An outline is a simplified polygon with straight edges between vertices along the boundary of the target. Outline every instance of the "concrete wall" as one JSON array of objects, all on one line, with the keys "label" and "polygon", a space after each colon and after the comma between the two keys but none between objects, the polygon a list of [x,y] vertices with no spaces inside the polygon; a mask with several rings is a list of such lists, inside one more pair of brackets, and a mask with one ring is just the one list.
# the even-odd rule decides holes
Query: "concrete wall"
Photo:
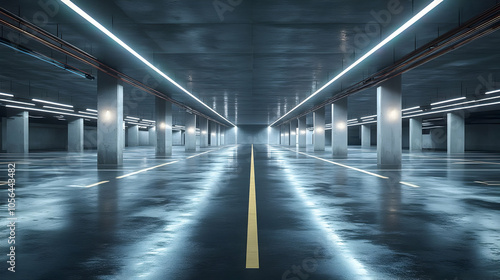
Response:
[{"label": "concrete wall", "polygon": [[180,131],[172,131],[172,145],[175,146],[181,146],[183,145],[182,136],[182,132]]},{"label": "concrete wall", "polygon": [[360,146],[361,144],[361,139],[360,126],[351,126],[353,127],[348,127],[348,145],[355,145]]},{"label": "concrete wall", "polygon": [[265,125],[243,125],[238,127],[238,135],[237,140],[238,144],[267,144],[268,142],[268,133],[267,126]]},{"label": "concrete wall", "polygon": [[67,127],[66,123],[59,125],[47,124],[29,123],[29,150],[67,150]]},{"label": "concrete wall", "polygon": [[465,139],[465,147],[466,151],[489,151],[500,152],[500,124],[471,124],[466,126],[465,131],[466,136]]},{"label": "concrete wall", "polygon": [[147,131],[143,131],[139,130],[139,146],[149,146],[149,132]]},{"label": "concrete wall", "polygon": [[84,130],[84,149],[97,149],[97,128],[95,127],[85,127]]},{"label": "concrete wall", "polygon": [[445,127],[441,128],[438,128],[429,130],[431,131],[429,132],[431,133],[423,134],[422,139],[422,148],[425,149],[442,151],[446,151],[447,149],[447,132]]}]

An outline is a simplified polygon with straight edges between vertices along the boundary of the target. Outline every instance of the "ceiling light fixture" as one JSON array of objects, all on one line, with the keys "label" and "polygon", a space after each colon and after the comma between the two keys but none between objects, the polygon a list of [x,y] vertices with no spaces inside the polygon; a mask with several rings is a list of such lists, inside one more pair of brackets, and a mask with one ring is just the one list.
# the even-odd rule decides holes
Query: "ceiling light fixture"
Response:
[{"label": "ceiling light fixture", "polygon": [[44,112],[49,113],[53,113],[59,115],[63,115],[74,116],[84,118],[90,118],[97,119],[97,117],[87,116],[76,114],[69,113],[63,112],[59,112],[50,110],[46,110],[34,108],[18,106],[11,105],[7,105],[4,107],[13,108],[26,110],[33,111]]},{"label": "ceiling light fixture", "polygon": [[25,105],[31,106],[35,106],[35,104],[31,103],[22,102],[13,100],[5,99],[0,99],[0,101],[8,102],[13,103]]},{"label": "ceiling light fixture", "polygon": [[488,106],[500,104],[500,101],[496,102],[489,103],[473,105],[462,107],[445,110],[434,111],[426,112],[419,114],[409,116],[405,116],[402,118],[406,118],[413,117],[427,115],[431,114],[444,113],[455,111],[468,109],[473,108]]},{"label": "ceiling light fixture", "polygon": [[[400,27],[385,39],[352,64],[316,91],[285,114],[272,123],[271,126],[279,121],[302,105],[310,99],[322,91],[331,84],[339,79],[366,59],[378,50],[384,46],[406,30],[428,13],[444,1],[445,0],[435,0],[427,6],[417,14],[410,19],[410,20]],[[68,0],[62,0],[64,2]]]},{"label": "ceiling light fixture", "polygon": [[1,93],[0,94],[2,96],[13,97],[14,95],[13,94]]},{"label": "ceiling light fixture", "polygon": [[43,108],[53,109],[66,111],[73,112],[75,111],[71,109],[61,108],[55,107],[44,105]]},{"label": "ceiling light fixture", "polygon": [[98,111],[93,109],[86,109],[86,111],[97,113],[98,113]]},{"label": "ceiling light fixture", "polygon": [[[69,0],[60,0],[62,2],[90,23],[96,27],[105,34],[141,61],[150,68],[166,79],[178,88],[201,104],[208,109],[227,122],[233,126],[237,126],[231,122],[191,93],[183,87],[176,82],[171,78],[156,67],[116,36],[76,5]],[[440,0],[438,1],[444,1]]]},{"label": "ceiling light fixture", "polygon": [[74,107],[72,105],[68,105],[54,102],[48,101],[37,99],[32,99],[32,101],[44,103],[49,104],[65,107],[72,108]]},{"label": "ceiling light fixture", "polygon": [[404,112],[414,110],[420,109],[420,106],[416,106],[414,107],[403,109],[402,108],[402,112]]},{"label": "ceiling light fixture", "polygon": [[497,90],[489,91],[484,94],[491,94],[500,92],[500,89]]},{"label": "ceiling light fixture", "polygon": [[459,97],[461,98],[456,98],[448,100],[441,101],[439,102],[431,103],[431,106],[447,103],[460,100],[466,99],[466,97]]}]

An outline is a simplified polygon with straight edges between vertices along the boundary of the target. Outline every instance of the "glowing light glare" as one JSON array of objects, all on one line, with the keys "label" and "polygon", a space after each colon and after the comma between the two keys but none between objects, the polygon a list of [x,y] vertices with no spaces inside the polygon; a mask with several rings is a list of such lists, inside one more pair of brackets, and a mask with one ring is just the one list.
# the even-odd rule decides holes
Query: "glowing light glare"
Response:
[{"label": "glowing light glare", "polygon": [[497,90],[489,91],[484,94],[491,94],[500,92],[500,89]]},{"label": "glowing light glare", "polygon": [[1,93],[0,92],[0,96],[14,97],[14,95],[13,94]]},{"label": "glowing light glare", "polygon": [[279,121],[302,105],[310,99],[322,91],[331,84],[339,79],[354,68],[388,43],[398,36],[428,13],[435,8],[445,0],[435,0],[427,6],[403,25],[400,27],[390,35],[360,58],[328,82],[289,111],[271,124],[271,126]]},{"label": "glowing light glare", "polygon": [[163,121],[162,124],[161,122],[159,126],[160,128],[161,129],[166,129],[166,125]]},{"label": "glowing light glare", "polygon": [[187,132],[191,134],[195,133],[196,130],[194,129],[196,128],[190,127],[187,129]]},{"label": "glowing light glare", "polygon": [[104,120],[106,121],[110,121],[112,116],[111,117],[111,112],[108,110],[106,110],[104,114]]},{"label": "glowing light glare", "polygon": [[108,30],[102,25],[81,9],[76,5],[69,0],[60,0],[62,2],[74,11],[109,37],[150,68],[160,75],[166,79],[178,88],[201,104],[208,109],[227,122],[233,126],[237,126],[231,122],[205,103],[195,96],[190,92],[176,82],[171,78],[156,67],[116,36]]},{"label": "glowing light glare", "polygon": [[393,109],[388,112],[388,120],[393,121],[395,121],[399,119],[400,115],[399,111],[397,109]]},{"label": "glowing light glare", "polygon": [[208,134],[207,133],[207,131],[203,130],[201,133],[204,135]]},{"label": "glowing light glare", "polygon": [[214,132],[210,134],[212,135],[210,136],[216,136],[216,133]]},{"label": "glowing light glare", "polygon": [[448,100],[441,101],[439,102],[431,103],[431,106],[447,103],[460,100],[466,99],[466,97],[459,97],[461,98],[456,98]]},{"label": "glowing light glare", "polygon": [[339,122],[336,124],[336,128],[339,130],[344,130],[346,127],[346,123],[344,122]]},{"label": "glowing light glare", "polygon": [[300,134],[301,133],[303,135],[307,134],[306,133],[306,130],[301,130]]},{"label": "glowing light glare", "polygon": [[32,99],[32,101],[43,103],[55,105],[64,107],[73,108],[73,106],[71,105],[63,104],[55,102],[48,101],[37,99]]},{"label": "glowing light glare", "polygon": [[315,128],[315,132],[319,133],[324,131],[324,129],[320,127],[316,127],[318,128]]}]

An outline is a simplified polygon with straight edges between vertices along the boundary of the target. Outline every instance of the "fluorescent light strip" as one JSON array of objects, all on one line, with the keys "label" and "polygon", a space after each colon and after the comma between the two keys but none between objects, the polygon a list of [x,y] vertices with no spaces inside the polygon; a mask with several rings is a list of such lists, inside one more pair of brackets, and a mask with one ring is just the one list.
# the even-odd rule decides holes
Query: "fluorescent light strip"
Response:
[{"label": "fluorescent light strip", "polygon": [[11,105],[6,105],[6,107],[13,108],[22,109],[26,110],[44,112],[57,114],[66,115],[79,117],[86,118],[90,118],[97,119],[97,117],[87,116],[76,114],[69,113],[63,112],[59,112],[50,110],[46,110],[34,108],[17,106]]},{"label": "fluorescent light strip", "polygon": [[421,112],[422,112],[424,111],[420,109],[420,110],[409,112],[405,112],[402,114],[411,114]]},{"label": "fluorescent light strip", "polygon": [[[309,96],[281,117],[271,124],[271,126],[279,121],[302,105],[327,87],[334,82],[339,79],[366,59],[389,42],[402,33],[420,19],[445,0],[435,0],[417,14],[385,39],[373,48],[351,65],[344,70],[339,74]],[[64,2],[68,0],[62,0]]]},{"label": "fluorescent light strip", "polygon": [[82,111],[78,111],[78,113],[92,115],[97,116],[97,113]]},{"label": "fluorescent light strip", "polygon": [[17,101],[5,99],[0,99],[0,101],[10,102],[13,103],[25,105],[31,106],[35,106],[35,104],[31,103],[29,103]]},{"label": "fluorescent light strip", "polygon": [[496,90],[495,90],[484,93],[486,94],[491,94],[500,92],[500,89]]},{"label": "fluorescent light strip", "polygon": [[141,61],[146,65],[156,72],[169,81],[185,93],[210,110],[218,116],[227,122],[234,126],[237,126],[231,122],[221,115],[216,111],[202,101],[180,85],[156,67],[117,37],[89,15],[69,0],[60,0],[70,8],[81,16],[90,23],[96,27],[105,34]]},{"label": "fluorescent light strip", "polygon": [[137,121],[141,119],[139,118],[134,117],[126,116],[125,119],[128,119],[137,120]]},{"label": "fluorescent light strip", "polygon": [[361,117],[362,121],[364,119],[368,119],[377,117],[377,115],[370,115],[372,116],[367,116]]},{"label": "fluorescent light strip", "polygon": [[141,119],[141,121],[150,122],[154,122],[156,121],[144,119]]},{"label": "fluorescent light strip", "polygon": [[14,97],[14,95],[13,94],[1,93],[0,94],[1,96]]},{"label": "fluorescent light strip", "polygon": [[364,122],[360,123],[350,124],[346,125],[349,127],[352,126],[367,125],[365,124],[377,123],[376,119],[375,121]]},{"label": "fluorescent light strip", "polygon": [[431,126],[429,127],[424,127],[421,129],[433,129],[438,128],[442,128],[445,126]]},{"label": "fluorescent light strip", "polygon": [[402,112],[404,112],[413,110],[420,109],[420,106],[414,106],[416,107],[407,108],[402,110]]},{"label": "fluorescent light strip", "polygon": [[367,121],[371,121],[376,119],[374,118],[368,118],[370,119],[365,119],[361,120],[364,122]]},{"label": "fluorescent light strip", "polygon": [[66,111],[73,112],[75,111],[73,110],[64,108],[60,108],[49,106],[44,105],[43,108],[53,109]]},{"label": "fluorescent light strip", "polygon": [[442,101],[429,104],[432,106],[446,103],[447,103],[460,100],[466,99],[466,97],[461,97],[459,98],[458,98],[447,100]]},{"label": "fluorescent light strip", "polygon": [[467,106],[463,107],[455,108],[447,110],[434,111],[428,112],[423,113],[409,116],[405,116],[402,118],[406,118],[420,116],[426,115],[439,113],[450,112],[454,111],[463,110],[471,108],[481,107],[495,105],[500,104],[500,102],[495,102],[491,103],[482,104]]},{"label": "fluorescent light strip", "polygon": [[357,119],[352,119],[350,120],[346,121],[348,122],[355,122],[359,120]]},{"label": "fluorescent light strip", "polygon": [[72,105],[68,105],[54,102],[48,101],[37,99],[32,99],[32,101],[44,103],[49,104],[56,105],[64,107],[73,108],[73,106]]},{"label": "fluorescent light strip", "polygon": [[98,113],[98,111],[93,109],[88,109],[87,107],[86,111],[97,113]]}]

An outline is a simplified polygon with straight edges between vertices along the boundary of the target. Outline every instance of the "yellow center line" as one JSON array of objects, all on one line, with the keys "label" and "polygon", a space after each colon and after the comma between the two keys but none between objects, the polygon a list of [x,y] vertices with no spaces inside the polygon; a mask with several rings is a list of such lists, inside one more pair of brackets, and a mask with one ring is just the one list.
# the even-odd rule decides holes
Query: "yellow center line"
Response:
[{"label": "yellow center line", "polygon": [[248,220],[247,242],[246,265],[246,269],[258,269],[259,267],[258,239],[257,222],[256,200],[255,187],[255,180],[254,161],[254,157],[253,146],[252,144],[251,155],[250,185],[249,197]]}]

